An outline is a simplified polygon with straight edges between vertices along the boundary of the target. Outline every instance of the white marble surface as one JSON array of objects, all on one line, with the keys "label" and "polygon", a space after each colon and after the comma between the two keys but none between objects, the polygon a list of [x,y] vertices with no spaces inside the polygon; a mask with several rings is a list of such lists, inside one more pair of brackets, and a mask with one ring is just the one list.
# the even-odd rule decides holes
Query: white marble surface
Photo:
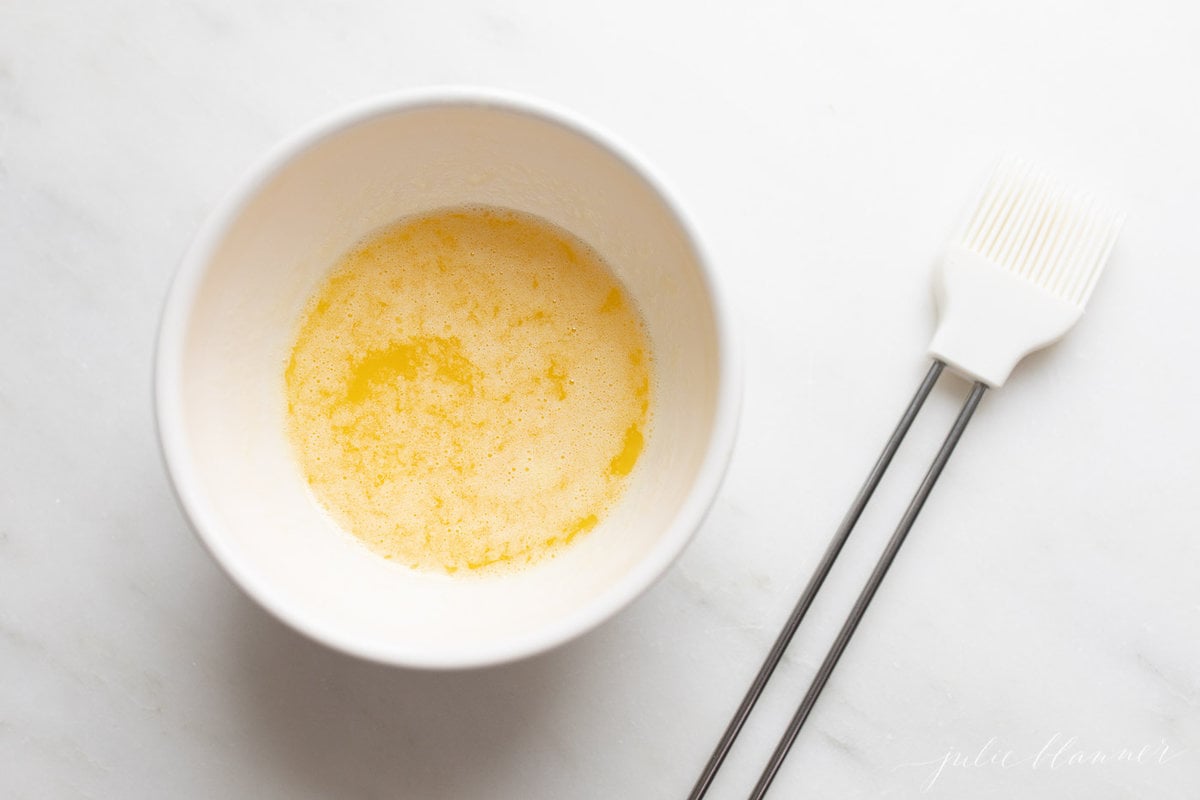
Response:
[{"label": "white marble surface", "polygon": [[[16,2],[0,11],[0,797],[682,798],[920,374],[932,317],[928,270],[996,155],[1016,149],[1124,198],[1132,216],[1087,317],[1061,347],[1027,362],[1009,385],[986,400],[782,773],[773,798],[1194,798],[1200,784],[1200,429],[1195,412],[1200,390],[1200,103],[1200,18],[1191,2],[726,3],[714,8],[621,1],[598,4],[178,2]],[[155,447],[149,369],[159,305],[177,259],[213,202],[263,149],[310,118],[377,91],[449,81],[499,86],[556,100],[616,131],[646,154],[675,185],[736,289],[745,324],[749,385],[736,460],[713,514],[679,564],[647,595],[599,631],[543,657],[493,670],[456,674],[412,673],[355,661],[311,643],[275,622],[233,587],[196,543],[172,500]],[[943,380],[711,795],[744,797],[952,416],[965,386]],[[966,754],[935,776],[947,753]]]}]

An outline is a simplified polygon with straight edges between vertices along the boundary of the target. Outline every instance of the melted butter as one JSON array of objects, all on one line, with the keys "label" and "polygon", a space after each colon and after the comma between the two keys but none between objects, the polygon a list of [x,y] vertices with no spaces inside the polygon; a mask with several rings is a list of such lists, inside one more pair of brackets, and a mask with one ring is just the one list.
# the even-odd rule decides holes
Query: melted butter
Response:
[{"label": "melted butter", "polygon": [[444,211],[406,220],[372,237],[342,258],[308,304],[284,373],[290,437],[311,490],[338,523],[384,557],[419,568],[455,573],[521,566],[552,554],[597,527],[620,495],[643,450],[650,421],[652,364],[642,323],[621,285],[595,253],[565,232],[535,217],[483,208]]},{"label": "melted butter", "polygon": [[611,475],[626,476],[631,472],[644,446],[644,437],[636,424],[630,426],[625,433],[624,441],[620,451],[609,464],[608,471]]},{"label": "melted butter", "polygon": [[355,404],[367,398],[373,386],[384,386],[393,379],[416,380],[421,367],[432,368],[432,376],[467,387],[471,385],[474,366],[463,354],[461,343],[455,338],[419,336],[407,341],[391,343],[386,349],[369,351],[352,369],[346,392],[346,400]]}]

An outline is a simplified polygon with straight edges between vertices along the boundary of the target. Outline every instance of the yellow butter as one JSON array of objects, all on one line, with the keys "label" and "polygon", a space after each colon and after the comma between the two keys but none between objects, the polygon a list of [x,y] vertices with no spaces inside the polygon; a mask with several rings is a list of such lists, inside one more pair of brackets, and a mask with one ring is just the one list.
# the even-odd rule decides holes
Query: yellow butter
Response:
[{"label": "yellow butter", "polygon": [[566,546],[598,525],[620,495],[650,435],[653,360],[643,324],[631,299],[597,254],[569,233],[536,217],[500,209],[475,207],[446,210],[408,219],[373,236],[344,256],[307,304],[284,374],[288,433],[312,493],[338,523],[383,556],[417,568],[454,572],[532,563]]}]

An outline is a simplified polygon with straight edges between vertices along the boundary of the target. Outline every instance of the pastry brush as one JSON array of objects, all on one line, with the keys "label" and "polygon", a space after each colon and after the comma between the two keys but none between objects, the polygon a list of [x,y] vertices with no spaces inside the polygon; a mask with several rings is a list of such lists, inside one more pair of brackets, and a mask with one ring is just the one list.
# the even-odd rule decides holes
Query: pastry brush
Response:
[{"label": "pastry brush", "polygon": [[688,798],[702,799],[930,391],[946,367],[972,381],[972,387],[952,427],[749,797],[760,800],[768,789],[987,389],[1001,387],[1021,358],[1058,340],[1078,321],[1102,271],[1124,218],[1096,196],[1074,193],[1043,172],[1018,159],[1007,158],[998,165],[960,240],[950,244],[936,271],[933,285],[940,318],[929,349],[933,362],[833,538]]}]

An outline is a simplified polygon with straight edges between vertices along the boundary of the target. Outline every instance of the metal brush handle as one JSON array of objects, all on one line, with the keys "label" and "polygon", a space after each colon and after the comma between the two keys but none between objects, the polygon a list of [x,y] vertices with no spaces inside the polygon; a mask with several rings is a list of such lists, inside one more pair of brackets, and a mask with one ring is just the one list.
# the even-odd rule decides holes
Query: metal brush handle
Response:
[{"label": "metal brush handle", "polygon": [[828,546],[822,558],[718,743],[689,795],[689,800],[701,800],[707,791],[804,617],[900,445],[944,368],[943,362],[935,361],[924,378]]},{"label": "metal brush handle", "polygon": [[922,482],[904,514],[898,526],[856,602],[797,710],[750,795],[750,800],[761,800],[765,795],[808,716],[869,605],[969,422],[987,387],[983,382],[976,382]]},{"label": "metal brush handle", "polygon": [[[914,420],[946,365],[935,359],[831,541],[799,600],[791,613],[689,795],[689,800],[701,800],[707,791],[828,574]],[[863,614],[920,510],[986,388],[982,383],[976,383],[966,404],[906,514],[853,610],[757,785],[753,798],[761,798],[770,784]]]}]

